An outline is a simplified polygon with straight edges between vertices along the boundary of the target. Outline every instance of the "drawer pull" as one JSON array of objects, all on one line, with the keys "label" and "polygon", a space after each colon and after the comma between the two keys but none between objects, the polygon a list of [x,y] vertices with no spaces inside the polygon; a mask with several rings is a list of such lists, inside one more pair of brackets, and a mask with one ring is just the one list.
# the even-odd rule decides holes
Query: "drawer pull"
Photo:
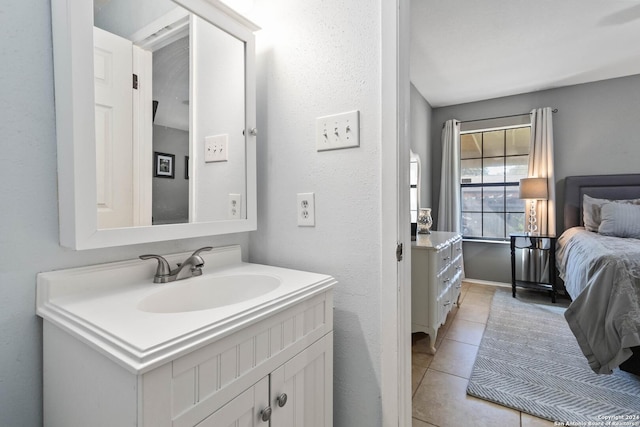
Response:
[{"label": "drawer pull", "polygon": [[446,301],[448,302],[444,303],[444,307],[446,307],[450,305],[451,305],[451,301]]},{"label": "drawer pull", "polygon": [[445,282],[445,283],[450,281],[450,278],[447,278],[442,281]]},{"label": "drawer pull", "polygon": [[272,411],[271,407],[267,407],[260,412],[261,419],[264,423],[265,422],[269,421],[271,417]]}]

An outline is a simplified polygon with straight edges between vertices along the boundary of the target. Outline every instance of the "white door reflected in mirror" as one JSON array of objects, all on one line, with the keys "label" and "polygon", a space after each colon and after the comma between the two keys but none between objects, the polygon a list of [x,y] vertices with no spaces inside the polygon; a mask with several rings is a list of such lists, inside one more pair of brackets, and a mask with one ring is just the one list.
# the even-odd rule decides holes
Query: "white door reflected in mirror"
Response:
[{"label": "white door reflected in mirror", "polygon": [[123,227],[137,225],[147,225],[134,223],[133,187],[132,159],[133,141],[132,109],[133,89],[131,84],[133,45],[130,41],[95,27],[94,32],[94,66],[95,102],[96,158],[98,228]]}]

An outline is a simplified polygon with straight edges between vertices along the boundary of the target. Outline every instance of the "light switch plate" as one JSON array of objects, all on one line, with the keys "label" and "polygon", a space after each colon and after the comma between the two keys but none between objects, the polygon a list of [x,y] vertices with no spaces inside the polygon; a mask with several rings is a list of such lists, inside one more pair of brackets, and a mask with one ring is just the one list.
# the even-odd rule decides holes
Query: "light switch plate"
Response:
[{"label": "light switch plate", "polygon": [[228,135],[226,134],[221,135],[209,136],[205,137],[205,142],[204,146],[205,150],[204,156],[205,162],[223,162],[228,161]]},{"label": "light switch plate", "polygon": [[304,226],[315,227],[315,200],[314,193],[298,193],[297,196],[297,222],[298,226]]},{"label": "light switch plate", "polygon": [[240,219],[241,217],[242,202],[242,198],[240,194],[236,194],[230,193],[228,196],[228,219]]},{"label": "light switch plate", "polygon": [[359,147],[359,110],[333,115],[316,118],[316,147],[317,151],[324,151],[355,147]]}]

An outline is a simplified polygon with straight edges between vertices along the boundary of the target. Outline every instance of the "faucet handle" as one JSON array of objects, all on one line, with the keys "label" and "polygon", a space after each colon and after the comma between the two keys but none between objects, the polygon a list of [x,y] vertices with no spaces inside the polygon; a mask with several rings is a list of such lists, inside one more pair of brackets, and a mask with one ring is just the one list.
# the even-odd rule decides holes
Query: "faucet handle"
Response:
[{"label": "faucet handle", "polygon": [[157,259],[158,263],[154,280],[154,282],[156,278],[167,276],[169,275],[171,270],[168,261],[163,257],[158,255],[148,254],[139,256],[140,259],[144,260],[153,259]]},{"label": "faucet handle", "polygon": [[193,256],[197,256],[201,253],[199,252],[208,251],[209,251],[213,249],[213,247],[211,246],[207,246],[196,250],[192,255]]}]

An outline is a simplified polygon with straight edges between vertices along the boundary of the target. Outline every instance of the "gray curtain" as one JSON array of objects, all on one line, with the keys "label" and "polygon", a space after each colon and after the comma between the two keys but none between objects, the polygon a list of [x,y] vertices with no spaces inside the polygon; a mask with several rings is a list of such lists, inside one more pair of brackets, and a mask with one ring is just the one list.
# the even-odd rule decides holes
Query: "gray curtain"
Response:
[{"label": "gray curtain", "polygon": [[553,115],[551,107],[543,108],[531,110],[531,135],[529,156],[528,175],[530,177],[547,178],[548,194],[548,201],[537,201],[536,206],[536,215],[539,234],[547,234],[554,235],[556,231],[555,192],[555,182],[553,154]]},{"label": "gray curtain", "polygon": [[457,120],[448,120],[445,123],[442,133],[442,160],[441,179],[437,225],[437,230],[444,231],[461,232],[461,194],[460,181],[461,177],[460,158],[460,122]]},{"label": "gray curtain", "polygon": [[[536,204],[536,213],[538,232],[542,235],[555,235],[556,230],[555,197],[555,185],[553,145],[553,113],[550,107],[535,109],[531,111],[531,134],[529,156],[528,177],[547,178],[548,201],[538,200]],[[523,251],[523,267],[525,279],[538,282],[547,282],[551,279],[548,275],[556,273],[549,270],[548,252],[537,249],[527,251]]]}]

